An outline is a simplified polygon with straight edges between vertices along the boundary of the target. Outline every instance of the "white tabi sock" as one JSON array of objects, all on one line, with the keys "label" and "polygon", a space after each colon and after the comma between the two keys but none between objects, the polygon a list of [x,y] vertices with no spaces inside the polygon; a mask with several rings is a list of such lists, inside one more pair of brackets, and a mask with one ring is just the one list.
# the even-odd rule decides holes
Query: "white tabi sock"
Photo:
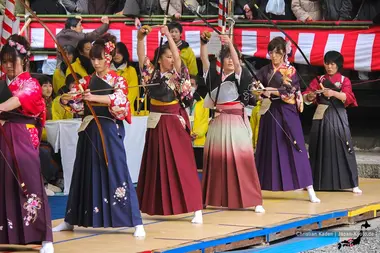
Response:
[{"label": "white tabi sock", "polygon": [[265,211],[265,210],[262,205],[259,205],[255,207],[255,212],[258,213],[264,213]]},{"label": "white tabi sock", "polygon": [[44,241],[42,243],[42,248],[40,249],[40,253],[54,253],[54,249],[53,244],[52,242]]},{"label": "white tabi sock", "polygon": [[75,226],[71,225],[68,223],[64,221],[64,222],[61,223],[57,226],[52,229],[53,232],[68,231],[73,231],[74,227]]},{"label": "white tabi sock", "polygon": [[353,193],[358,194],[362,194],[362,190],[358,187],[354,187],[352,191]]},{"label": "white tabi sock", "polygon": [[319,203],[321,202],[320,199],[318,199],[316,195],[312,185],[311,185],[307,187],[308,195],[309,193],[309,198],[312,203]]},{"label": "white tabi sock", "polygon": [[203,224],[203,221],[202,210],[199,210],[194,212],[194,216],[191,222],[194,223],[199,224]]},{"label": "white tabi sock", "polygon": [[145,237],[146,235],[146,233],[143,225],[137,225],[136,227],[135,225],[135,229],[134,236],[137,237]]}]

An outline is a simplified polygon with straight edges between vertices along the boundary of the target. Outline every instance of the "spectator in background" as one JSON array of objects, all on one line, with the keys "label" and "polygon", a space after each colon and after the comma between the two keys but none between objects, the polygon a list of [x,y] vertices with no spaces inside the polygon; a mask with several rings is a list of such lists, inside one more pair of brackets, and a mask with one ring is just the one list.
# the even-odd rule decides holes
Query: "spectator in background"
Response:
[{"label": "spectator in background", "polygon": [[356,13],[353,13],[353,16],[355,16],[354,20],[363,21],[373,21],[375,18],[380,12],[380,1],[378,0],[351,0],[354,8],[352,9],[357,10]]},{"label": "spectator in background", "polygon": [[[135,109],[135,102],[139,94],[138,87],[137,88],[138,82],[138,78],[136,70],[131,64],[130,59],[130,55],[128,50],[125,44],[119,41],[116,45],[116,53],[113,59],[111,64],[110,69],[116,71],[118,75],[123,77],[127,81],[128,87],[128,98],[130,105],[131,115],[134,115]],[[133,89],[129,87],[134,86]]]},{"label": "spectator in background", "polygon": [[168,26],[171,36],[176,44],[178,49],[180,50],[180,56],[186,67],[188,68],[190,75],[197,76],[198,72],[197,64],[195,55],[193,51],[187,42],[183,40],[181,40],[183,29],[181,24],[177,22],[171,22]]},{"label": "spectator in background", "polygon": [[[69,17],[66,21],[65,28],[58,33],[56,37],[58,42],[62,46],[70,45],[76,48],[79,41],[85,39],[89,40],[91,42],[95,40],[104,34],[108,30],[109,26],[109,20],[107,16],[101,17],[101,22],[103,23],[100,27],[89,33],[83,33],[82,18],[78,17]],[[60,65],[62,58],[58,52],[57,57],[57,65]]]},{"label": "spectator in background", "polygon": [[203,154],[204,147],[206,140],[206,136],[208,129],[210,112],[209,108],[204,108],[204,99],[207,94],[207,87],[204,85],[198,85],[199,81],[198,76],[192,76],[191,74],[190,79],[192,87],[191,91],[193,94],[193,101],[190,107],[186,109],[188,113],[191,125],[191,134],[193,147],[197,169],[203,169]]},{"label": "spectator in background", "polygon": [[[58,120],[71,119],[75,116],[74,115],[71,111],[70,107],[61,104],[60,101],[61,98],[64,93],[68,93],[75,84],[75,80],[72,74],[70,74],[66,77],[65,81],[65,85],[59,89],[58,93],[59,95],[53,100],[52,107],[52,120]],[[83,77],[77,73],[76,74],[76,75],[79,80]]]},{"label": "spectator in background", "polygon": [[68,12],[73,13],[84,14],[88,14],[88,0],[61,0],[63,5],[66,9]]},{"label": "spectator in background", "polygon": [[67,14],[66,10],[59,0],[30,0],[30,6],[33,11],[37,14],[63,14],[63,15]]},{"label": "spectator in background", "polygon": [[322,0],[322,7],[323,19],[327,21],[338,21],[351,20],[352,4],[351,0]]},{"label": "spectator in background", "polygon": [[[44,181],[45,190],[47,195],[51,196],[62,191],[63,190],[53,184],[59,179],[59,166],[57,162],[53,158],[54,151],[51,145],[48,143],[46,130],[44,127],[42,130],[41,142],[39,148],[39,156],[41,164],[41,171]],[[52,104],[54,96],[53,91],[52,83],[50,77],[42,75],[37,79],[42,88],[42,94],[45,102],[46,108],[46,120],[52,120]]]},{"label": "spectator in background", "polygon": [[[80,53],[74,63],[71,64],[72,67],[75,72],[75,73],[79,73],[82,77],[85,77],[94,73],[95,70],[93,66],[90,58],[89,53],[92,47],[92,41],[87,39],[84,39],[78,42],[77,51]],[[67,68],[66,72],[66,76],[67,76],[72,73],[71,72],[70,68]]]},{"label": "spectator in background", "polygon": [[291,8],[293,12],[297,19],[304,22],[309,21],[314,21],[321,20],[322,18],[322,12],[320,2],[319,0],[292,0]]},{"label": "spectator in background", "polygon": [[91,14],[95,15],[114,14],[116,10],[116,9],[118,6],[118,1],[120,0],[88,0],[88,13]]},{"label": "spectator in background", "polygon": [[[59,89],[65,85],[66,72],[68,67],[66,63],[62,62],[55,70],[53,76],[53,86],[54,94],[58,94]],[[63,47],[63,48],[66,54],[66,55],[70,62],[70,64],[74,62],[76,52],[76,48],[70,45],[67,45]]]},{"label": "spectator in background", "polygon": [[[181,18],[183,12],[183,8],[187,8],[184,6],[183,5],[183,0],[170,0],[170,3],[168,13],[169,16],[173,16],[174,18],[179,19]],[[187,0],[188,3],[196,9],[198,9],[199,5],[197,1],[195,0]],[[167,0],[159,0],[161,8],[165,11],[166,9],[166,7],[169,1]]]},{"label": "spectator in background", "polygon": [[141,23],[138,17],[142,15],[159,15],[163,14],[163,12],[160,6],[159,0],[126,0],[125,3],[123,11],[117,14],[119,14],[126,15],[124,16],[135,18],[135,25],[138,30],[141,25]]},{"label": "spectator in background", "polygon": [[267,13],[266,11],[266,7],[268,3],[269,0],[259,0],[255,1],[261,11],[259,13],[254,6],[254,2],[250,0],[246,0],[242,0],[242,5],[244,1],[246,2],[244,6],[245,15],[248,17],[252,16],[253,19],[265,20],[265,18],[261,15],[261,12],[262,12],[266,14],[270,19],[275,20],[294,20],[296,19],[292,11],[291,6],[291,1],[293,0],[284,0],[285,6],[285,15],[278,15],[271,13]]}]

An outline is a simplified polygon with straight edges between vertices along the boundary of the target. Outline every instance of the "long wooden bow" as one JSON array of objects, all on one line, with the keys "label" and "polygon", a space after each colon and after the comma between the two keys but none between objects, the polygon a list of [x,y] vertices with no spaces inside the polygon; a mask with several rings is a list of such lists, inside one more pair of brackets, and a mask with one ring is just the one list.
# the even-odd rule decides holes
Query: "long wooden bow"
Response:
[{"label": "long wooden bow", "polygon": [[[59,51],[62,56],[64,61],[70,70],[74,78],[74,79],[82,93],[85,91],[79,81],[79,79],[76,74],[76,73],[72,67],[70,62],[65,53],[62,47],[58,42],[55,36],[42,20],[41,20],[25,2],[24,0],[20,0],[21,4],[25,7],[26,11],[30,12],[30,13],[34,19],[35,18],[43,27],[48,33],[51,37],[57,46],[58,51]],[[106,147],[102,128],[98,118],[93,108],[89,102],[85,100],[84,100],[91,113],[93,116],[99,130],[104,157],[107,168],[108,166],[108,157],[106,151]]]}]

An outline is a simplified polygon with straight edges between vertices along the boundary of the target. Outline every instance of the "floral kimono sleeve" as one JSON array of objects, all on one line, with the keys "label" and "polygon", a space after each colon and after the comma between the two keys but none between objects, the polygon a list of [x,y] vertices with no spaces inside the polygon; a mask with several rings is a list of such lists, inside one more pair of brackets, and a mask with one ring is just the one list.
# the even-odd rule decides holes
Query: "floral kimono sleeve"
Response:
[{"label": "floral kimono sleeve", "polygon": [[115,80],[114,87],[114,93],[109,95],[110,100],[111,102],[109,107],[109,111],[116,119],[121,120],[125,120],[129,123],[131,123],[131,118],[130,103],[127,98],[128,94],[128,86],[126,80],[121,76],[117,76]]},{"label": "floral kimono sleeve", "polygon": [[191,88],[191,84],[189,71],[188,69],[182,61],[181,68],[181,73],[176,73],[178,80],[179,85],[180,83],[179,91],[181,99],[181,100],[188,101],[192,100]]},{"label": "floral kimono sleeve", "polygon": [[33,78],[24,79],[20,78],[12,82],[10,86],[13,96],[18,98],[20,102],[21,106],[21,111],[24,115],[29,116],[36,117],[46,113],[45,103],[42,96],[42,89],[37,80]]},{"label": "floral kimono sleeve", "polygon": [[83,111],[84,109],[84,103],[82,98],[82,94],[80,94],[81,90],[79,87],[80,84],[82,86],[83,90],[86,90],[88,88],[90,79],[91,77],[89,76],[87,76],[79,80],[79,83],[74,85],[70,91],[69,93],[73,93],[77,94],[73,97],[73,100],[69,101],[69,104],[67,104],[71,107],[71,111],[74,113],[78,113]]},{"label": "floral kimono sleeve", "polygon": [[291,84],[285,84],[285,83],[281,86],[286,89],[283,89],[279,90],[280,96],[283,101],[290,104],[297,104],[297,107],[300,112],[304,111],[303,110],[303,99],[302,94],[300,88],[300,84],[299,79],[297,75],[296,70],[293,66],[287,66],[287,68],[279,70],[282,75],[282,76],[286,76],[291,80]]},{"label": "floral kimono sleeve", "polygon": [[154,70],[154,65],[153,65],[148,57],[146,57],[144,61],[143,66],[140,70],[141,74],[142,82],[144,84],[150,83],[149,82],[152,76],[152,74]]}]

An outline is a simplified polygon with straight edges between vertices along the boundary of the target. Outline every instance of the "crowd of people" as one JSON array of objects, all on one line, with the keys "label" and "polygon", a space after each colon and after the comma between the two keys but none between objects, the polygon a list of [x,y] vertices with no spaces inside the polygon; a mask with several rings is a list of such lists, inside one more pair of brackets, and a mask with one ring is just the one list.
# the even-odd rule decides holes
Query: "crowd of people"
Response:
[{"label": "crowd of people", "polygon": [[[374,20],[380,12],[380,2],[375,0],[282,0],[285,7],[283,13],[275,12],[267,6],[269,0],[257,0],[255,2],[263,12],[275,20],[291,20],[312,21],[325,20],[329,21],[348,20]],[[30,7],[38,14],[78,14],[107,15],[114,14],[137,18],[142,15],[162,15],[166,9],[167,0],[96,0],[30,0]],[[236,0],[234,3],[234,15],[243,16],[247,19],[263,19],[254,7],[254,1],[244,0]],[[200,14],[215,15],[218,13],[218,0],[188,0],[187,3],[195,8]],[[183,0],[171,0],[168,15],[172,16],[178,19],[187,14],[193,15],[191,11],[186,8]],[[19,1],[20,0],[16,0],[16,14],[23,14],[25,11]],[[3,14],[5,7],[5,0],[0,1],[0,8]]]},{"label": "crowd of people", "polygon": [[[301,92],[297,70],[286,60],[289,53],[286,41],[280,37],[273,38],[268,45],[269,63],[254,73],[227,35],[220,35],[222,47],[220,51],[221,73],[217,73],[214,61],[210,61],[207,45],[210,39],[210,32],[201,31],[201,68],[197,65],[194,53],[187,42],[182,39],[182,26],[177,21],[159,28],[167,40],[156,49],[154,59],[149,59],[145,52],[145,38],[153,29],[147,25],[140,26],[137,36],[138,69],[132,66],[128,49],[123,42],[117,42],[115,37],[107,33],[109,22],[108,17],[101,17],[102,26],[90,33],[83,33],[81,17],[69,17],[65,24],[65,28],[57,34],[57,41],[64,50],[58,54],[58,64],[52,79],[42,76],[36,79],[27,71],[31,45],[23,36],[11,35],[0,51],[0,60],[6,75],[0,83],[0,185],[6,186],[0,188],[0,244],[17,244],[42,243],[41,253],[54,253],[52,232],[73,230],[74,226],[91,227],[135,227],[134,237],[146,237],[141,215],[173,215],[194,212],[192,223],[203,224],[202,210],[208,206],[224,207],[233,209],[253,207],[256,213],[265,212],[261,190],[276,191],[306,190],[311,203],[321,202],[314,190],[331,191],[349,189],[355,194],[363,193],[359,188],[357,165],[345,108],[357,105],[349,78],[341,75],[344,59],[340,52],[330,51],[324,55],[324,74],[314,79],[305,91]],[[59,191],[59,167],[47,142],[44,127],[45,121],[76,118],[82,118],[70,191],[64,221],[52,230],[47,195],[51,191]],[[123,141],[125,137],[123,121],[131,124],[139,96],[140,83],[149,99],[149,121],[137,188],[135,189],[129,173]],[[304,107],[312,104],[317,105],[307,150],[299,116]],[[298,12],[306,21],[322,16],[314,7],[315,1],[284,1],[294,11],[297,2],[313,2],[306,6],[316,11],[308,17]],[[204,170],[201,183],[198,177],[197,168]],[[246,106],[254,107],[250,116],[246,112]],[[254,9],[242,6],[246,14]],[[342,5],[351,1],[340,1]]]}]

